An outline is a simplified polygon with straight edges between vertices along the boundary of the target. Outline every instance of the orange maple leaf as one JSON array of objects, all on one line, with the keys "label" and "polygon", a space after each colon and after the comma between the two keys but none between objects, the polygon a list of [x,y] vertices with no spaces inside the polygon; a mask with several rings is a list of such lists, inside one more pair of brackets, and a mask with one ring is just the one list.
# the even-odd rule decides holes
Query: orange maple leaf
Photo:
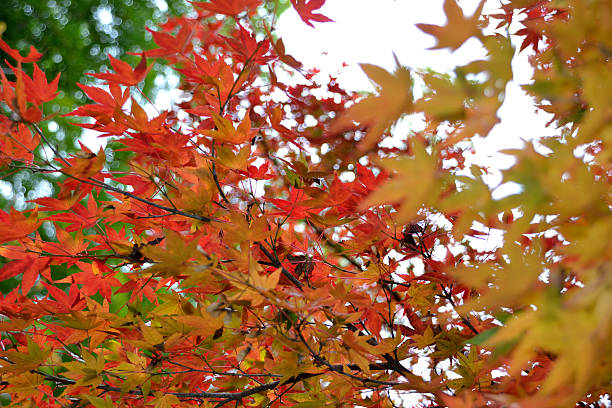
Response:
[{"label": "orange maple leaf", "polygon": [[38,66],[37,64],[34,64],[34,71],[31,79],[28,75],[24,75],[24,79],[26,87],[25,91],[29,101],[37,105],[43,102],[47,102],[53,100],[57,95],[58,82],[60,77],[59,72],[51,82],[48,82],[46,77],[42,70]]},{"label": "orange maple leaf", "polygon": [[30,212],[29,217],[26,217],[23,212],[17,211],[12,207],[9,214],[1,210],[0,211],[0,224],[4,225],[0,232],[0,243],[3,243],[23,238],[38,229],[43,221],[38,219],[38,211],[36,208]]},{"label": "orange maple leaf", "polygon": [[444,11],[447,17],[447,25],[441,26],[430,24],[416,24],[417,28],[437,38],[437,45],[429,49],[438,49],[449,48],[453,51],[457,49],[466,41],[473,36],[479,36],[478,21],[485,1],[480,2],[476,10],[472,16],[467,18],[455,0],[445,0],[444,6]]}]

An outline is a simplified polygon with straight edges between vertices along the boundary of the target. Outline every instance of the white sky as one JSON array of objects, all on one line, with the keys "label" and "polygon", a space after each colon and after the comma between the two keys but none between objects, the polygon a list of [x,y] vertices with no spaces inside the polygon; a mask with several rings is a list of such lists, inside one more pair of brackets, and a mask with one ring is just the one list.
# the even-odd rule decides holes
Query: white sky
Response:
[{"label": "white sky", "polygon": [[[369,81],[356,64],[365,62],[378,65],[392,71],[395,66],[393,52],[402,64],[414,68],[431,68],[437,71],[451,71],[454,67],[485,56],[479,40],[471,39],[454,53],[444,50],[426,50],[435,44],[435,39],[416,28],[415,23],[445,24],[446,20],[442,8],[443,0],[328,0],[320,12],[335,21],[327,23],[315,23],[315,29],[303,23],[293,9],[287,10],[278,21],[277,29],[285,44],[286,51],[308,66],[334,74],[339,71],[343,62],[350,64],[339,77],[340,85],[353,90],[371,89]],[[476,138],[473,144],[478,152],[477,162],[496,168],[508,168],[513,162],[508,156],[494,153],[499,150],[523,146],[520,139],[528,140],[535,137],[554,133],[554,129],[545,129],[545,123],[550,119],[547,115],[535,113],[532,101],[520,88],[521,84],[529,83],[532,71],[527,61],[528,52],[524,51],[515,58],[513,66],[514,81],[509,84],[506,93],[506,99],[499,112],[501,123],[496,126],[486,139]],[[466,14],[472,14],[479,2],[474,0],[458,0]],[[487,0],[484,9],[485,14],[497,12],[501,3],[497,0]],[[501,179],[498,172],[487,181],[492,185],[497,185]],[[506,194],[514,190],[503,188],[496,191],[497,195]],[[511,26],[511,32],[516,31],[520,25]]]}]

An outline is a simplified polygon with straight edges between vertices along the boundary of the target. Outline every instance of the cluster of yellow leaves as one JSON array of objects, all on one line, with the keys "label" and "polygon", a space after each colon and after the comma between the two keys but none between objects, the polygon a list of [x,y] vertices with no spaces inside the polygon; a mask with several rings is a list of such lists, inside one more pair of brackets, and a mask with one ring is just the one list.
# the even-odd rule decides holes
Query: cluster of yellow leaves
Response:
[{"label": "cluster of yellow leaves", "polygon": [[508,344],[516,345],[512,355],[512,361],[509,375],[518,377],[521,371],[526,367],[529,360],[533,359],[539,350],[543,350],[556,357],[554,366],[542,384],[541,393],[546,396],[561,396],[567,401],[576,400],[582,397],[584,391],[593,386],[607,387],[611,365],[610,360],[611,354],[609,343],[612,330],[612,272],[608,263],[607,269],[598,271],[599,279],[595,282],[590,282],[582,289],[565,296],[556,292],[552,287],[538,297],[534,308],[518,314],[510,320],[504,328],[496,333],[486,344],[493,346]]},{"label": "cluster of yellow leaves", "polygon": [[[365,143],[369,146],[377,141],[384,130],[404,113],[423,112],[428,120],[428,129],[436,129],[440,123],[451,124],[439,144],[426,148],[417,142],[412,144],[412,155],[382,160],[380,164],[394,176],[363,202],[363,208],[384,204],[400,204],[393,216],[401,225],[411,222],[422,209],[440,210],[454,215],[452,235],[458,242],[468,235],[475,221],[503,230],[504,235],[497,252],[500,256],[491,261],[466,263],[452,271],[453,278],[481,293],[458,310],[460,314],[482,309],[494,313],[502,307],[513,307],[515,316],[485,344],[493,350],[510,350],[510,378],[516,377],[543,351],[552,361],[552,368],[544,380],[538,396],[524,399],[540,406],[568,406],[591,390],[601,391],[609,379],[611,350],[610,286],[612,245],[609,238],[612,234],[610,183],[610,99],[612,80],[610,63],[612,6],[606,1],[571,0],[554,2],[554,6],[568,9],[569,17],[556,19],[543,29],[553,46],[532,58],[535,68],[534,83],[525,87],[541,104],[542,109],[555,115],[556,123],[568,127],[557,131],[558,136],[539,139],[537,149],[531,147],[503,152],[516,157],[516,165],[503,172],[503,181],[521,185],[520,193],[494,201],[480,170],[474,167],[470,174],[441,178],[435,151],[479,135],[485,137],[497,122],[496,113],[503,101],[505,86],[512,78],[511,64],[515,54],[510,40],[500,35],[483,35],[479,20],[483,2],[472,17],[465,17],[455,0],[445,0],[444,7],[448,21],[447,26],[419,25],[421,29],[437,38],[436,48],[458,49],[469,37],[477,37],[488,51],[487,58],[472,62],[456,69],[454,75],[442,75],[428,71],[417,73],[427,86],[423,97],[414,101],[403,97],[411,82],[387,74],[379,97],[370,97],[349,110],[339,123],[343,125],[355,120],[370,127]],[[451,381],[451,387],[458,390],[473,388],[475,379],[468,367],[475,364],[481,367],[483,357],[469,355],[454,369],[462,378]],[[420,348],[441,343],[429,327],[423,335],[414,336],[415,345]],[[494,220],[513,211],[519,214],[518,219],[503,223]],[[367,68],[366,72],[376,83],[381,83],[379,71]],[[543,247],[552,236],[560,238],[552,251]],[[439,199],[450,182],[459,188]],[[466,79],[484,73],[484,81],[478,82]],[[519,395],[503,399],[508,403],[522,400]],[[476,399],[469,403],[464,406],[479,406]],[[580,284],[568,284],[573,279]]]}]

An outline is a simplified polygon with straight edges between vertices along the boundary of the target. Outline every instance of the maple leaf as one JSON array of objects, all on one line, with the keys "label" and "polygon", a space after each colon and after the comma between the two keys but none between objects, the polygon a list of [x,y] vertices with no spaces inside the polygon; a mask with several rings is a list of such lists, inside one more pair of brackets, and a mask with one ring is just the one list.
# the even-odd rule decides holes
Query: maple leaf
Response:
[{"label": "maple leaf", "polygon": [[32,101],[35,105],[53,100],[58,94],[57,89],[60,76],[59,72],[51,82],[48,82],[45,75],[38,65],[34,63],[34,69],[32,77],[24,76],[25,83],[28,100]]},{"label": "maple leaf", "polygon": [[227,235],[229,240],[235,242],[241,242],[246,240],[255,242],[264,240],[270,236],[272,232],[265,217],[254,218],[249,221],[241,214],[231,214],[231,226],[227,230]]},{"label": "maple leaf", "polygon": [[146,56],[143,51],[141,54],[141,61],[133,70],[130,65],[124,61],[118,60],[108,53],[109,60],[115,72],[114,74],[109,72],[98,74],[87,74],[96,78],[104,80],[110,83],[114,83],[129,86],[134,86],[141,82],[146,76],[149,71],[152,67],[152,65],[147,66],[146,61]]},{"label": "maple leaf", "polygon": [[179,316],[173,317],[185,326],[185,331],[194,336],[201,336],[205,338],[214,334],[219,328],[223,327],[223,317],[214,317],[207,313],[205,309],[198,312],[202,315],[191,315]]},{"label": "maple leaf", "polygon": [[187,264],[189,260],[194,256],[194,252],[197,245],[197,240],[186,243],[180,235],[170,230],[166,232],[166,247],[162,248],[155,246],[147,246],[143,248],[142,252],[148,259],[153,259],[156,263],[145,271],[148,273],[160,273],[166,276],[172,276],[181,274],[186,272]]},{"label": "maple leaf", "polygon": [[122,93],[118,85],[113,83],[109,85],[110,93],[97,87],[87,86],[81,84],[77,84],[82,91],[91,99],[103,106],[109,109],[110,113],[116,108],[121,108],[126,103],[129,96],[129,92],[127,89]]},{"label": "maple leaf", "polygon": [[537,32],[532,29],[528,28],[522,28],[524,29],[517,30],[514,34],[516,35],[525,36],[521,44],[520,51],[522,51],[530,46],[532,47],[533,51],[538,52],[539,47],[539,43],[543,38],[543,34]]},{"label": "maple leaf", "polygon": [[19,63],[28,63],[38,61],[43,55],[36,50],[33,46],[30,46],[30,52],[26,57],[22,57],[18,51],[12,48],[5,42],[0,38],[0,48]]},{"label": "maple leaf", "polygon": [[333,20],[323,15],[318,13],[314,13],[314,11],[320,9],[325,4],[325,0],[291,0],[292,5],[302,20],[309,26],[315,28],[311,21],[322,22],[332,22]]},{"label": "maple leaf", "polygon": [[364,149],[368,148],[375,144],[386,129],[399,119],[402,114],[410,112],[412,105],[412,78],[409,70],[400,66],[396,59],[398,65],[396,71],[392,74],[377,66],[369,64],[359,64],[362,69],[377,86],[378,94],[366,97],[352,106],[333,122],[330,132],[335,133],[352,126],[354,121],[368,127],[368,132],[359,146]]},{"label": "maple leaf", "polygon": [[173,36],[165,32],[152,30],[147,27],[147,31],[152,35],[155,42],[160,48],[147,51],[148,57],[166,57],[183,53],[189,53],[193,47],[191,42],[192,38],[192,32],[188,24],[185,22],[179,30],[176,36]]},{"label": "maple leaf", "polygon": [[100,147],[98,154],[95,154],[79,141],[82,151],[76,154],[71,159],[62,159],[56,158],[57,161],[63,164],[69,163],[69,166],[62,168],[63,172],[77,178],[85,179],[97,175],[102,169],[106,161],[105,151]]},{"label": "maple leaf", "polygon": [[255,269],[251,269],[249,276],[249,283],[257,289],[264,291],[268,291],[274,289],[278,284],[280,278],[281,268],[277,268],[276,271],[268,275],[259,275]]},{"label": "maple leaf", "polygon": [[181,404],[181,402],[175,395],[171,394],[167,394],[160,392],[155,395],[155,398],[150,402],[154,402],[154,408],[170,408]]},{"label": "maple leaf", "polygon": [[289,200],[279,199],[269,199],[270,202],[280,210],[275,213],[275,215],[281,215],[290,217],[292,219],[300,219],[307,218],[310,212],[318,213],[321,210],[317,210],[310,207],[305,199],[305,195],[304,191],[296,188],[292,188],[290,194]]},{"label": "maple leaf", "polygon": [[[72,214],[61,213],[52,215],[46,219],[63,222],[70,224],[65,230],[66,232],[81,231],[82,229],[91,227],[97,223],[107,210],[103,207],[98,207],[94,198],[90,196],[87,208],[80,203],[76,203],[70,207],[73,212]],[[63,242],[62,246],[69,249],[72,249],[72,245],[67,245],[67,242]],[[82,238],[77,240],[82,243]],[[48,202],[43,199],[43,203]]]},{"label": "maple leaf", "polygon": [[48,359],[52,351],[51,345],[46,344],[42,347],[35,341],[31,338],[27,338],[25,346],[21,346],[19,350],[0,351],[0,355],[13,363],[7,364],[3,364],[0,368],[0,374],[11,373],[21,374],[36,369]]},{"label": "maple leaf", "polygon": [[101,382],[103,381],[102,374],[105,364],[104,354],[101,352],[96,356],[84,349],[81,352],[83,358],[83,362],[77,361],[67,362],[62,365],[69,370],[65,373],[69,377],[77,380],[75,386],[85,386],[89,385],[95,387]]},{"label": "maple leaf", "polygon": [[[107,300],[111,300],[112,292],[112,287],[121,287],[121,283],[115,278],[114,279],[112,271],[104,265],[94,261],[92,264],[87,264],[83,271],[70,276],[69,282],[71,283],[82,284],[81,293],[87,296],[92,296],[98,293]],[[106,275],[102,275],[102,271],[107,271]]]},{"label": "maple leaf", "polygon": [[217,141],[230,143],[235,145],[239,145],[247,141],[251,141],[257,132],[257,130],[251,128],[251,121],[248,112],[236,129],[231,121],[213,112],[211,112],[215,125],[216,130],[201,130],[200,133],[212,137]]},{"label": "maple leaf", "polygon": [[269,55],[265,55],[268,53],[270,46],[270,41],[266,39],[260,42],[257,42],[254,35],[246,30],[242,25],[239,25],[239,31],[235,33],[234,38],[223,37],[236,53],[239,61],[244,62],[248,62],[260,65],[268,63],[272,57]]},{"label": "maple leaf", "polygon": [[401,207],[396,217],[399,222],[405,224],[415,217],[419,209],[432,198],[432,194],[437,185],[437,162],[435,158],[427,153],[424,146],[415,143],[414,158],[406,157],[391,159],[385,159],[380,162],[389,171],[397,172],[394,177],[386,182],[378,189],[361,203],[361,208],[365,209],[373,205],[384,203],[400,203]]},{"label": "maple leaf", "polygon": [[246,171],[238,171],[243,175],[244,175],[255,180],[268,180],[274,178],[274,174],[269,172],[269,163],[270,162],[266,161],[258,167],[251,165],[248,166]]},{"label": "maple leaf", "polygon": [[48,269],[49,259],[39,258],[40,257],[27,256],[27,257],[9,262],[0,269],[0,281],[6,280],[22,273],[21,282],[21,290],[24,295],[26,295],[34,285],[39,276],[44,270]]},{"label": "maple leaf", "polygon": [[411,336],[415,346],[421,349],[425,349],[426,347],[431,345],[435,343],[435,336],[432,331],[431,327],[427,327],[421,336],[418,334]]},{"label": "maple leaf", "polygon": [[472,16],[468,18],[464,15],[456,0],[445,0],[444,5],[444,11],[447,18],[447,24],[444,26],[420,23],[415,25],[422,31],[433,36],[437,39],[437,44],[429,49],[438,49],[449,48],[454,51],[460,47],[465,41],[474,36],[479,36],[480,32],[478,25],[478,20],[485,2],[481,0],[476,10]]},{"label": "maple leaf", "polygon": [[39,396],[42,390],[46,387],[44,383],[44,376],[31,372],[27,372],[19,375],[13,376],[7,378],[8,385],[5,389],[7,392],[19,394],[20,398]]},{"label": "maple leaf", "polygon": [[21,68],[21,62],[18,63],[18,67],[14,67],[7,62],[7,64],[16,76],[16,80],[14,83],[10,83],[7,79],[4,72],[5,70],[0,71],[0,77],[2,81],[4,98],[9,107],[16,113],[17,113],[20,121],[34,123],[39,122],[42,118],[42,112],[39,106],[33,105],[31,103],[28,99],[28,93],[26,93],[29,88],[26,83],[26,79],[30,79]]},{"label": "maple leaf", "polygon": [[260,4],[262,0],[212,0],[209,2],[190,2],[195,6],[208,11],[211,13],[222,14],[230,16],[236,16],[246,10],[249,14],[255,10]]},{"label": "maple leaf", "polygon": [[106,396],[106,398],[97,397],[89,395],[85,395],[87,396],[83,396],[96,408],[113,408],[115,405],[111,397],[110,396]]},{"label": "maple leaf", "polygon": [[55,298],[54,307],[58,313],[70,313],[71,311],[78,310],[86,305],[85,299],[82,298],[76,285],[71,285],[68,294],[63,290],[53,285],[43,282],[42,283],[47,290],[48,296]]},{"label": "maple leaf", "polygon": [[250,160],[251,146],[247,144],[240,149],[236,155],[232,150],[232,149],[221,146],[218,147],[217,150],[218,157],[215,159],[217,162],[230,169],[241,171],[246,170]]},{"label": "maple leaf", "polygon": [[0,223],[7,227],[0,230],[0,244],[7,242],[24,238],[39,228],[43,221],[38,219],[38,212],[37,208],[30,211],[29,217],[26,217],[24,213],[16,211],[13,207],[8,214],[0,209]]}]

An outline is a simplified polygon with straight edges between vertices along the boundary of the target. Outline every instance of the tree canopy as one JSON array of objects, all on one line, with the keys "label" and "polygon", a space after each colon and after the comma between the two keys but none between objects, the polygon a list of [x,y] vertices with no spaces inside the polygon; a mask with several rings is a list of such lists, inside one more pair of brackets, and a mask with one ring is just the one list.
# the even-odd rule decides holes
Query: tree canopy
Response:
[{"label": "tree canopy", "polygon": [[[0,400],[4,406],[70,407],[221,406],[286,407],[393,407],[408,403],[408,396],[419,395],[414,407],[606,407],[612,378],[612,318],[610,118],[612,35],[612,3],[602,0],[516,0],[505,3],[497,13],[466,15],[455,0],[445,0],[446,25],[418,24],[419,29],[437,38],[436,48],[459,49],[470,37],[478,39],[488,54],[445,74],[398,65],[393,73],[369,63],[361,66],[376,88],[372,94],[347,93],[332,76],[324,79],[289,55],[273,27],[285,3],[261,0],[212,0],[192,3],[196,10],[148,29],[155,45],[138,51],[131,62],[108,55],[108,70],[89,73],[95,81],[77,85],[90,102],[73,106],[69,119],[107,140],[106,149],[62,152],[50,140],[45,124],[55,116],[47,109],[58,97],[58,79],[38,63],[43,55],[34,47],[22,53],[5,36],[0,45],[7,57],[0,75],[0,169],[3,178],[25,173],[47,175],[54,192],[31,200],[25,208],[0,210]],[[537,108],[551,114],[550,133],[506,153],[516,164],[502,172],[502,183],[517,183],[520,191],[495,200],[485,178],[490,169],[466,162],[474,137],[487,137],[499,120],[497,114],[513,76],[511,64],[519,52],[529,52],[534,78],[525,88]],[[169,110],[156,109],[144,86],[155,62],[179,77],[180,97]],[[291,5],[308,26],[333,21],[319,11],[325,0],[291,0]],[[425,128],[400,134],[395,124],[410,114],[425,117]],[[512,46],[514,38],[522,40],[519,51]]]}]

